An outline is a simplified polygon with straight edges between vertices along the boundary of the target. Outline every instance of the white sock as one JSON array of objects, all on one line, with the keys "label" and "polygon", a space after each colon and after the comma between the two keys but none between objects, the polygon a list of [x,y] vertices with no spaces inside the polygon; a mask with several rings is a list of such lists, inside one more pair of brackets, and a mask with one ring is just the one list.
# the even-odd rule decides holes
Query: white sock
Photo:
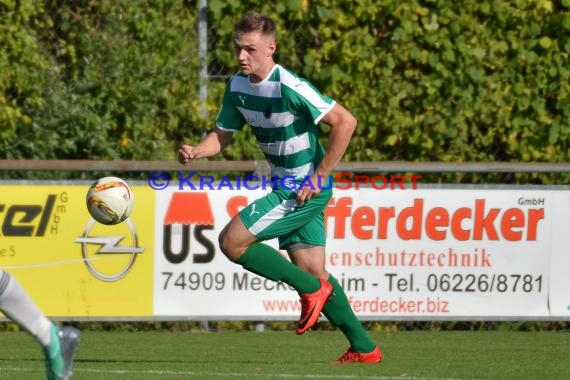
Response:
[{"label": "white sock", "polygon": [[0,310],[9,318],[23,328],[35,338],[38,342],[44,346],[50,345],[51,337],[51,327],[52,323],[40,310],[14,277],[0,269]]}]

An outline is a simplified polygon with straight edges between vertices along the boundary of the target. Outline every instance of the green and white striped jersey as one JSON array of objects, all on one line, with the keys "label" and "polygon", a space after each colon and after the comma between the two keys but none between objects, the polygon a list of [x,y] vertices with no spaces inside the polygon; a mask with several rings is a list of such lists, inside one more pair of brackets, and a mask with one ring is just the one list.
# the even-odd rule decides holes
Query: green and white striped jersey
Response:
[{"label": "green and white striped jersey", "polygon": [[302,179],[313,174],[324,154],[324,150],[317,137],[317,127],[319,122],[334,105],[336,101],[323,95],[307,81],[282,67],[276,64],[267,78],[258,83],[251,83],[248,77],[241,72],[230,78],[225,91],[222,106],[217,117],[216,126],[222,130],[233,132],[240,131],[246,123],[251,126],[257,141],[271,167],[272,175],[280,178],[284,177]]}]

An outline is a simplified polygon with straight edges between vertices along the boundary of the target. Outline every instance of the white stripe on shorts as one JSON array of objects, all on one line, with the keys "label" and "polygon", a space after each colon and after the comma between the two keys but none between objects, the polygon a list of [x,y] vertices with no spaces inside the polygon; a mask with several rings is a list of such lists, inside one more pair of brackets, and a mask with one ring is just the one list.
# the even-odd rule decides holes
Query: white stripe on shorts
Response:
[{"label": "white stripe on shorts", "polygon": [[256,236],[271,225],[271,224],[280,219],[285,215],[293,211],[297,205],[296,199],[290,199],[288,200],[284,200],[252,225],[249,230],[252,234]]}]

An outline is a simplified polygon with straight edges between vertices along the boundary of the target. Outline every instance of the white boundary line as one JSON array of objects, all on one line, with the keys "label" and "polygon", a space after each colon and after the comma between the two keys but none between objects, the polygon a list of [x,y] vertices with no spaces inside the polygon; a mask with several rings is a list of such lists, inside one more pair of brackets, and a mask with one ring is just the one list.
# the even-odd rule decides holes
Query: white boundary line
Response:
[{"label": "white boundary line", "polygon": [[2,269],[20,269],[37,268],[58,266],[62,265],[87,262],[104,260],[108,261],[113,260],[118,260],[122,257],[92,257],[89,258],[64,259],[50,262],[22,264],[18,265],[2,266]]},{"label": "white boundary line", "polygon": [[[373,376],[351,375],[341,375],[337,374],[333,375],[317,374],[272,374],[244,373],[235,372],[223,373],[164,370],[134,370],[82,368],[74,368],[74,374],[86,373],[116,375],[145,375],[195,377],[199,378],[208,377],[230,378],[237,377],[242,377],[264,379],[320,379],[351,380],[355,379],[362,380],[465,380],[467,379],[453,378],[423,377],[405,376]],[[37,371],[29,368],[13,367],[0,367],[0,374],[6,372],[27,372],[31,373]]]}]

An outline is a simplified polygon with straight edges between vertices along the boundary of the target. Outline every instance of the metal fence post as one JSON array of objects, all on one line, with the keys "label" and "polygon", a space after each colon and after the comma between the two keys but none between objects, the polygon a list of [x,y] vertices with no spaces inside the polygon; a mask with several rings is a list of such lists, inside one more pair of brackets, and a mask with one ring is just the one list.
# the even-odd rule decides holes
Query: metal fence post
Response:
[{"label": "metal fence post", "polygon": [[200,116],[204,119],[208,117],[208,111],[206,106],[208,90],[208,64],[207,57],[208,35],[207,6],[207,0],[199,0],[198,7],[198,44],[200,68],[199,75],[199,82]]}]

